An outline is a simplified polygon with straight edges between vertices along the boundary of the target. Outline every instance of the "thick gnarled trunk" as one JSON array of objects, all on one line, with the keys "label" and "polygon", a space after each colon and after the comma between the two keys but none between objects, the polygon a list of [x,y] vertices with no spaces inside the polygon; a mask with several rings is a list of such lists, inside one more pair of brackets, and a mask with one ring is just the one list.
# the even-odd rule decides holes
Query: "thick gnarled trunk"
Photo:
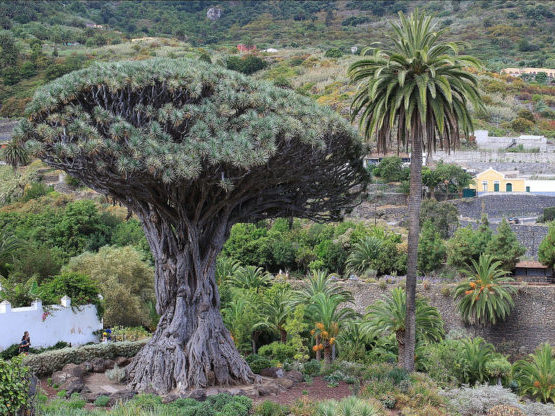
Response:
[{"label": "thick gnarled trunk", "polygon": [[184,238],[170,224],[165,224],[160,218],[144,227],[156,263],[155,284],[158,312],[161,316],[158,326],[151,340],[137,355],[129,367],[128,374],[130,387],[137,391],[163,394],[173,391],[183,392],[189,389],[218,385],[230,385],[254,382],[255,377],[248,365],[239,354],[229,332],[224,326],[220,312],[220,301],[215,276],[215,260],[223,245],[223,233],[216,233],[206,240],[209,244],[203,244],[203,238],[191,227],[186,230]]}]

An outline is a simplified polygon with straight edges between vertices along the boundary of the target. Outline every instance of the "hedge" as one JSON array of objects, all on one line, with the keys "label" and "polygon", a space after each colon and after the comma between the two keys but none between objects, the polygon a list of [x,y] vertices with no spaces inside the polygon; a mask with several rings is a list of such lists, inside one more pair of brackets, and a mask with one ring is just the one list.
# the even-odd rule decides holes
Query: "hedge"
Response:
[{"label": "hedge", "polygon": [[23,364],[27,366],[38,376],[44,376],[60,370],[67,364],[71,363],[76,364],[91,360],[98,357],[106,359],[113,359],[119,356],[128,357],[134,357],[138,352],[150,339],[136,341],[112,342],[97,344],[86,345],[78,347],[61,349],[28,356],[23,360]]}]

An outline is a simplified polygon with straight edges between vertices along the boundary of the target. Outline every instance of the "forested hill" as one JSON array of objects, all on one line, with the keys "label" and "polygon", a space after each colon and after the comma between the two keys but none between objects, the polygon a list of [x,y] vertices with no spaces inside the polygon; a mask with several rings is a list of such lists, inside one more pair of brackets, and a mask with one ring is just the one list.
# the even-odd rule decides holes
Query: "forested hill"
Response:
[{"label": "forested hill", "polygon": [[[256,45],[260,48],[307,47],[336,47],[349,49],[353,46],[364,46],[371,42],[382,40],[384,34],[389,28],[386,21],[401,11],[409,11],[417,7],[437,16],[443,26],[450,27],[451,38],[470,42],[468,52],[484,60],[490,69],[514,65],[555,67],[553,54],[555,2],[518,0],[432,1],[301,1],[297,0],[241,1],[68,1],[4,1],[0,3],[0,24],[6,29],[11,29],[15,35],[27,41],[32,37],[56,43],[76,43],[100,46],[132,38],[148,36],[168,36],[189,42],[193,46],[243,43]],[[92,27],[93,23],[103,28]]]}]

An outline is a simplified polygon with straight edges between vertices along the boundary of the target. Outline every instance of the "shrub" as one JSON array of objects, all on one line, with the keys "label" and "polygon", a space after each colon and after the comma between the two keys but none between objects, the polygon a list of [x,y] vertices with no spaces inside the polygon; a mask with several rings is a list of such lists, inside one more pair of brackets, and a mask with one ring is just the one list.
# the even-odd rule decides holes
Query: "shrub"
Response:
[{"label": "shrub", "polygon": [[319,374],[321,370],[321,365],[320,361],[314,359],[303,364],[303,373],[310,376],[314,376]]},{"label": "shrub", "polygon": [[94,401],[94,405],[98,407],[107,407],[110,401],[110,397],[109,396],[101,395]]},{"label": "shrub", "polygon": [[544,343],[535,354],[530,354],[530,361],[521,360],[515,363],[514,370],[514,377],[519,383],[521,392],[542,400],[544,402],[550,401],[555,402],[555,360],[553,350],[549,343]]},{"label": "shrub", "polygon": [[296,351],[293,345],[281,343],[276,341],[264,346],[260,347],[258,351],[258,354],[271,360],[276,360],[282,363],[289,359],[293,359]]},{"label": "shrub", "polygon": [[522,412],[519,408],[511,406],[503,405],[497,405],[488,410],[487,415],[488,416],[526,416],[526,414]]},{"label": "shrub", "polygon": [[254,410],[254,416],[285,416],[289,415],[289,411],[287,407],[267,400],[258,405]]},{"label": "shrub", "polygon": [[115,365],[113,369],[109,370],[106,371],[105,374],[108,379],[115,382],[120,383],[125,379],[126,375],[126,370]]},{"label": "shrub", "polygon": [[331,400],[320,403],[317,408],[316,415],[321,416],[329,416],[327,415],[342,416],[359,415],[370,416],[379,415],[378,411],[375,406],[364,400],[351,396],[352,397],[345,398],[339,401]]},{"label": "shrub", "polygon": [[227,59],[226,64],[227,69],[237,71],[247,75],[250,75],[266,67],[267,63],[262,59],[254,55],[248,55],[242,58],[237,56],[232,56]]},{"label": "shrub", "polygon": [[407,179],[409,175],[409,171],[407,168],[403,168],[403,163],[401,158],[396,156],[390,157],[384,157],[380,162],[373,170],[374,175],[381,178],[387,182],[401,181]]},{"label": "shrub", "polygon": [[21,358],[17,357],[8,361],[0,360],[0,414],[5,415],[14,415],[19,410],[26,407],[29,401],[29,394],[28,396],[31,375],[28,367],[23,366]]},{"label": "shrub", "polygon": [[493,381],[500,381],[507,378],[511,373],[512,367],[508,360],[504,356],[500,355],[487,362],[485,367],[487,376]]},{"label": "shrub", "polygon": [[330,48],[332,49],[328,49],[325,53],[324,56],[330,58],[339,58],[343,56],[343,54],[341,50],[337,48]]},{"label": "shrub", "polygon": [[39,376],[49,375],[56,371],[61,370],[65,365],[70,363],[79,364],[85,361],[89,361],[97,357],[112,359],[119,356],[132,357],[145,345],[148,340],[142,340],[134,342],[113,342],[83,346],[74,348],[66,348],[50,351],[35,355],[30,355],[24,358],[23,364],[29,367],[31,371]]},{"label": "shrub", "polygon": [[249,365],[252,371],[256,374],[260,374],[260,373],[263,369],[271,367],[271,363],[269,359],[266,357],[261,356],[257,354],[252,354],[246,357],[246,361]]}]

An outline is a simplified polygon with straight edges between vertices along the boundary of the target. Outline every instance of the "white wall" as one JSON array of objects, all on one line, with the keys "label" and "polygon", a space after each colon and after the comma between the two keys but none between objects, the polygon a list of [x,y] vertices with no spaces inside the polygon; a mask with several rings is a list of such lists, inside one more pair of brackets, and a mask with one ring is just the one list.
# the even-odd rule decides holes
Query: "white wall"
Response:
[{"label": "white wall", "polygon": [[525,186],[530,186],[530,193],[538,193],[542,194],[551,195],[555,194],[555,180],[525,180]]},{"label": "white wall", "polygon": [[97,341],[97,337],[93,336],[92,332],[103,328],[102,321],[98,319],[95,305],[87,305],[72,308],[70,298],[64,297],[61,305],[55,305],[45,308],[51,313],[43,319],[44,310],[41,301],[35,301],[30,307],[12,308],[9,302],[0,302],[0,349],[4,349],[14,344],[20,343],[24,331],[29,331],[31,339],[31,347],[46,347],[51,346],[60,341],[64,341],[76,346]]}]

